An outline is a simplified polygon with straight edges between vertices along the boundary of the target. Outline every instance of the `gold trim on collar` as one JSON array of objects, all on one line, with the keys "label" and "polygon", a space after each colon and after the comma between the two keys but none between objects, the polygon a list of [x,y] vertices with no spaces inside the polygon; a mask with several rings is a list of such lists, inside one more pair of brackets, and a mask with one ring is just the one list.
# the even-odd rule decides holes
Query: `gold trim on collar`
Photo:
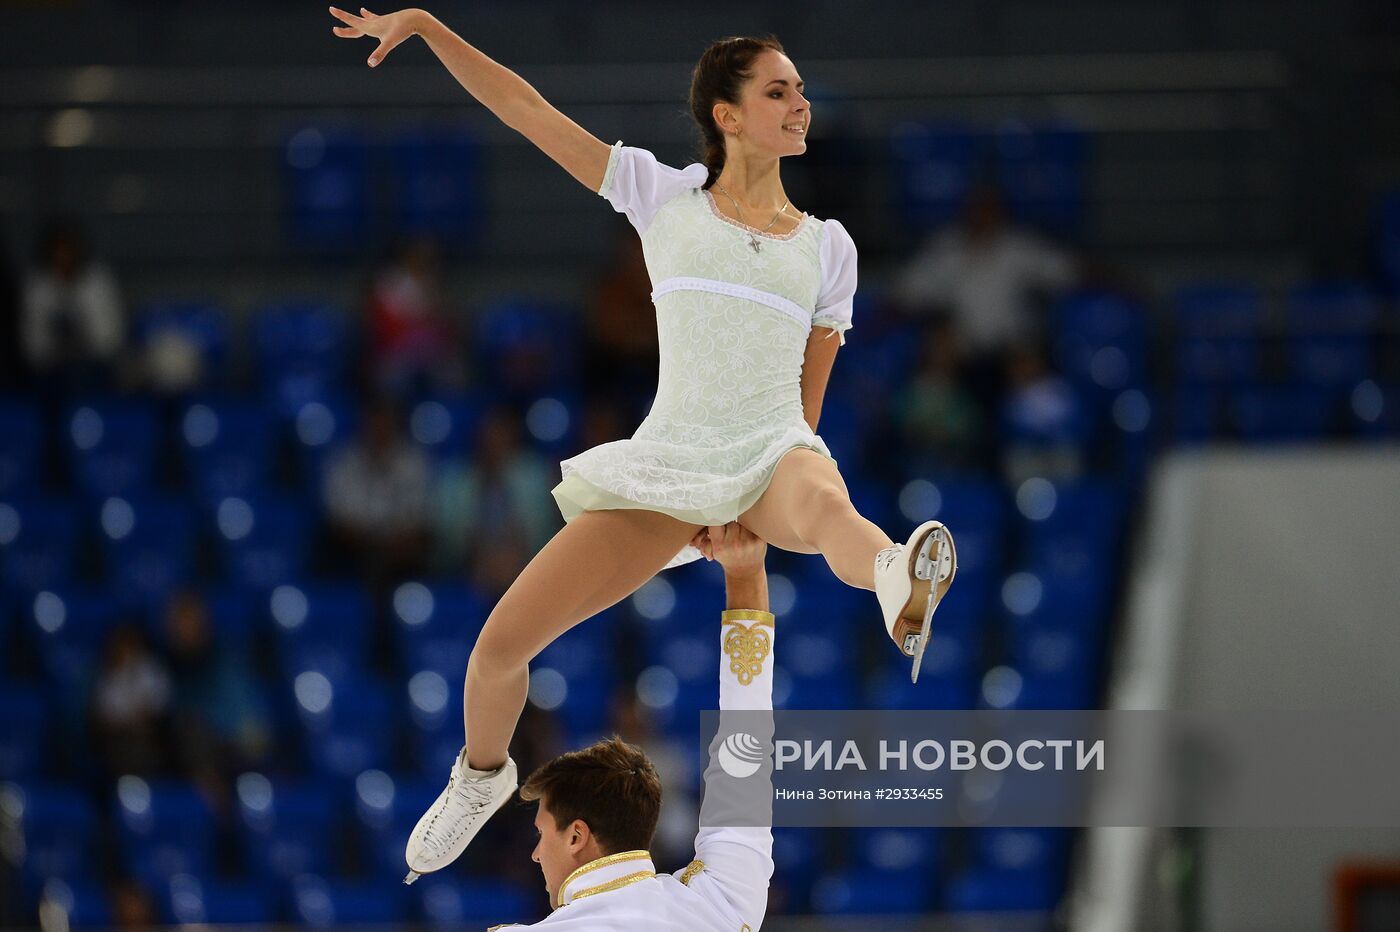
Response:
[{"label": "gold trim on collar", "polygon": [[[555,897],[556,901],[562,900],[563,893],[574,880],[594,870],[631,860],[651,859],[648,851],[640,849],[630,850],[605,856],[586,863],[573,871],[560,886],[558,893]],[[556,902],[556,908],[563,903]]]},{"label": "gold trim on collar", "polygon": [[695,859],[684,869],[679,878],[680,882],[684,885],[688,885],[692,878],[705,869],[705,865],[703,861],[699,859]]},{"label": "gold trim on collar", "polygon": [[645,879],[656,877],[655,871],[640,871],[606,882],[595,887],[583,889],[570,898],[570,902],[576,901],[582,898],[619,889]]},{"label": "gold trim on collar", "polygon": [[[726,625],[723,646],[724,651],[730,659],[729,671],[735,674],[740,684],[746,686],[763,673],[763,665],[771,650],[772,636],[770,630],[774,625],[772,613],[750,610],[727,610],[721,616]],[[741,620],[753,621],[751,625],[741,624]]]}]

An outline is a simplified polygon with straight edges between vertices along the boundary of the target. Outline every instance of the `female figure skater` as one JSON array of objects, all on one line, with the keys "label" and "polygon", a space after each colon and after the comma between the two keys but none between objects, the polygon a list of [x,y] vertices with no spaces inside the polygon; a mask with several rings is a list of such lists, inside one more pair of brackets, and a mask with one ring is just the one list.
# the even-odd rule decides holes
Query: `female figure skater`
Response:
[{"label": "female figure skater", "polygon": [[631,439],[600,445],[562,463],[563,481],[552,491],[567,523],[521,573],[490,614],[469,659],[464,696],[467,743],[454,764],[447,787],[419,823],[407,845],[408,880],[450,864],[516,787],[516,771],[507,747],[527,697],[529,660],[570,627],[628,596],[659,570],[700,557],[709,528],[735,520],[769,543],[788,551],[823,554],[834,573],[849,585],[875,591],[889,635],[918,669],[935,607],[952,582],[957,562],[952,538],[940,522],[924,522],[900,545],[854,510],[834,460],[815,431],[830,370],[851,318],[857,259],[854,244],[840,222],[814,218],[791,207],[779,177],[779,158],[803,154],[811,113],[796,69],[775,39],[728,38],[706,48],[693,74],[689,105],[705,142],[703,161],[676,170],[643,149],[603,143],[549,104],[528,82],[471,46],[422,9],[354,15],[331,7],[337,37],[380,39],[368,62],[373,67],[405,39],[418,34],[469,93],[627,218],[641,236],[656,303],[661,357],[658,391],[650,412]]}]

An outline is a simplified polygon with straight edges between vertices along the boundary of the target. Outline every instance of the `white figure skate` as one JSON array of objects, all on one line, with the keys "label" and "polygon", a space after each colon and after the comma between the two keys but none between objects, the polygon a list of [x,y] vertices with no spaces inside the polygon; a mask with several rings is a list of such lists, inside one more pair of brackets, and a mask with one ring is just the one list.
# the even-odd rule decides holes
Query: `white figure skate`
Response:
[{"label": "white figure skate", "polygon": [[917,682],[925,649],[929,641],[933,613],[954,579],[957,563],[955,547],[951,533],[939,521],[928,521],[916,528],[906,543],[882,550],[876,557],[875,589],[889,635],[905,655],[913,658],[911,681]]},{"label": "white figure skate", "polygon": [[486,772],[472,770],[467,764],[465,746],[454,762],[447,786],[417,823],[407,843],[405,854],[409,872],[403,883],[411,884],[422,874],[440,870],[459,857],[487,820],[510,799],[517,787],[517,770],[515,762],[508,757],[505,763],[494,771]]}]

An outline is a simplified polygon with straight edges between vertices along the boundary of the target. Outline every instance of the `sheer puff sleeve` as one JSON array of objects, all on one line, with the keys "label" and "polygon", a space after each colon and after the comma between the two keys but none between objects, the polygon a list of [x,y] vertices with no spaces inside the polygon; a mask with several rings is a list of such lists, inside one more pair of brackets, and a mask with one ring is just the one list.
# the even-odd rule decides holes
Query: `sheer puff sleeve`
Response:
[{"label": "sheer puff sleeve", "polygon": [[845,342],[845,331],[852,327],[853,298],[857,284],[857,255],[855,245],[849,234],[839,220],[825,220],[822,243],[820,249],[821,283],[811,325],[829,328],[838,333],[842,346]]},{"label": "sheer puff sleeve", "polygon": [[624,213],[639,233],[644,232],[661,206],[681,192],[704,185],[709,170],[702,163],[694,163],[683,169],[677,169],[659,162],[651,152],[644,149],[625,146],[620,140],[612,146],[604,176],[597,193],[606,198],[617,212]]}]

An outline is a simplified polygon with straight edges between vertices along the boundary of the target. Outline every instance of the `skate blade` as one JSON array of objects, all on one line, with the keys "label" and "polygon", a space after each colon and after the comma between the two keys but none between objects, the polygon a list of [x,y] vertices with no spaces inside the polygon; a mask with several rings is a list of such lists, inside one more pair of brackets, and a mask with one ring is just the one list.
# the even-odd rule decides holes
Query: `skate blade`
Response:
[{"label": "skate blade", "polygon": [[404,885],[411,885],[422,875],[411,869],[403,881]]},{"label": "skate blade", "polygon": [[920,633],[914,646],[913,663],[911,671],[911,683],[917,683],[924,654],[930,639],[932,619],[937,603],[936,598],[936,590],[931,590],[928,597],[925,610]]},{"label": "skate blade", "polygon": [[915,561],[914,574],[917,579],[930,581],[930,586],[918,635],[911,636],[913,664],[911,670],[911,683],[917,683],[924,653],[930,639],[933,613],[941,600],[941,591],[955,570],[955,558],[953,554],[951,536],[941,525],[931,532],[920,548]]}]

